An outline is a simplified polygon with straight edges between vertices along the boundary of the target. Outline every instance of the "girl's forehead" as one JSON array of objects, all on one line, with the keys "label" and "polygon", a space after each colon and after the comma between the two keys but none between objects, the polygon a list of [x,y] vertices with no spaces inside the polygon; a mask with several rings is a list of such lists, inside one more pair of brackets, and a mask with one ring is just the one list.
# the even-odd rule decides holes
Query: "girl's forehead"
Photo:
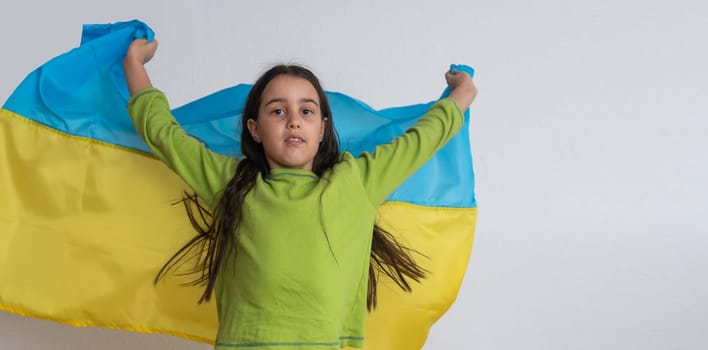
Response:
[{"label": "girl's forehead", "polygon": [[298,101],[304,99],[309,99],[317,101],[319,105],[319,94],[311,82],[304,78],[290,75],[279,75],[270,81],[266,86],[262,94],[262,101],[265,102],[272,99],[280,99]]}]

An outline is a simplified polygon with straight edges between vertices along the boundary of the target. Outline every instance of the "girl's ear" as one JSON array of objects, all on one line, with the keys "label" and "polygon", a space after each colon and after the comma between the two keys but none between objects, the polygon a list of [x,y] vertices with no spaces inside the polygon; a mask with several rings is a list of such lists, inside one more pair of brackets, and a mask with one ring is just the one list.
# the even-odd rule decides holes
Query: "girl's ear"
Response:
[{"label": "girl's ear", "polygon": [[320,143],[321,141],[322,143],[325,132],[327,124],[326,124],[328,121],[328,117],[327,119],[326,117],[322,119],[321,129],[320,136]]},{"label": "girl's ear", "polygon": [[248,119],[247,121],[247,125],[249,132],[254,140],[258,143],[262,142],[261,141],[260,136],[259,138],[257,123],[254,119]]}]

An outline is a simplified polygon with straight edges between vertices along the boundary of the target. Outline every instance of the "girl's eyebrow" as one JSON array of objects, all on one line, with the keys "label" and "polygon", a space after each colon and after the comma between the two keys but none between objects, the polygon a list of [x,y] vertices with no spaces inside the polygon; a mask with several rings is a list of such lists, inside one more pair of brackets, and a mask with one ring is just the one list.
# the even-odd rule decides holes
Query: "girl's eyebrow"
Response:
[{"label": "girl's eyebrow", "polygon": [[308,98],[304,98],[300,100],[301,103],[306,102],[312,103],[318,107],[319,107],[319,104],[313,99]]},{"label": "girl's eyebrow", "polygon": [[[266,106],[273,103],[285,103],[288,101],[284,98],[274,98],[263,105]],[[319,107],[319,105],[314,99],[308,98],[303,98],[298,102],[303,103],[312,103]]]}]

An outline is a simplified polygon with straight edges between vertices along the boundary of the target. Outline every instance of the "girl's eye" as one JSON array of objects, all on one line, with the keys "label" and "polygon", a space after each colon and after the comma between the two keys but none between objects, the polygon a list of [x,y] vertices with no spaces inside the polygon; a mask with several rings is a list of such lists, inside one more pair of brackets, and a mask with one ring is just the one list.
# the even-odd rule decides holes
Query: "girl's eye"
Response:
[{"label": "girl's eye", "polygon": [[305,108],[307,109],[303,109],[302,113],[307,116],[313,114],[314,112],[313,110],[309,109]]},{"label": "girl's eye", "polygon": [[274,109],[272,112],[273,115],[280,116],[285,115],[285,111],[282,109]]}]

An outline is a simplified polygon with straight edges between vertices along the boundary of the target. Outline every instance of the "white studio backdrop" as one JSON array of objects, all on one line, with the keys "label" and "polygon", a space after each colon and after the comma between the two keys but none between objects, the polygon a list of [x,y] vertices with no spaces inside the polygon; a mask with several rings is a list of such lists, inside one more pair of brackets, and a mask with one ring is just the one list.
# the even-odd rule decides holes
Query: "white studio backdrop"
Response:
[{"label": "white studio backdrop", "polygon": [[[296,62],[312,67],[328,90],[343,92],[379,108],[434,100],[444,87],[443,73],[451,62],[475,66],[479,97],[472,107],[472,139],[480,209],[474,250],[457,302],[431,332],[425,349],[605,349],[680,350],[708,348],[708,229],[706,225],[708,189],[708,2],[701,0],[654,1],[625,0],[567,1],[554,0],[442,1],[125,1],[115,2],[80,0],[5,2],[1,6],[0,100],[4,101],[29,72],[47,60],[78,45],[82,24],[141,19],[154,28],[161,46],[149,68],[154,84],[166,92],[174,108],[236,83],[251,82],[273,63]],[[169,337],[93,328],[80,329],[0,312],[0,350],[41,349],[209,349],[206,345]]]}]

